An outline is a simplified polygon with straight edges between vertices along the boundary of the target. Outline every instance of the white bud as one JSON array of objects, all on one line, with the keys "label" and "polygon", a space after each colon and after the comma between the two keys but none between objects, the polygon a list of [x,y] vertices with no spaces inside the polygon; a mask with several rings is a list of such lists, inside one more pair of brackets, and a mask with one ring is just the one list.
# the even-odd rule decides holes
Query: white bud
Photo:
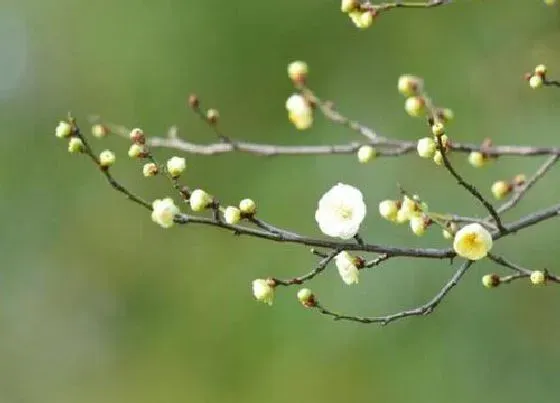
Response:
[{"label": "white bud", "polygon": [[357,155],[359,162],[364,164],[369,162],[370,161],[375,158],[377,153],[375,148],[369,145],[362,145],[358,150]]},{"label": "white bud", "polygon": [[99,162],[100,166],[104,167],[108,167],[113,165],[115,163],[116,157],[114,153],[109,150],[105,150],[100,153],[99,158]]},{"label": "white bud", "polygon": [[429,137],[425,137],[418,140],[417,147],[417,151],[420,157],[425,158],[433,158],[436,151],[436,144],[433,138]]},{"label": "white bud", "polygon": [[274,282],[271,280],[257,279],[252,282],[252,289],[254,297],[259,301],[267,304],[272,306],[274,295]]},{"label": "white bud", "polygon": [[151,162],[149,163],[144,164],[143,169],[143,175],[146,177],[150,177],[155,176],[158,172],[158,166],[154,163]]},{"label": "white bud", "polygon": [[68,151],[71,153],[77,153],[82,152],[84,148],[84,144],[80,138],[78,137],[73,137],[69,140],[68,147]]},{"label": "white bud", "polygon": [[168,173],[174,178],[180,176],[183,171],[185,170],[186,166],[186,162],[185,158],[175,156],[168,160],[166,165]]},{"label": "white bud", "polygon": [[251,199],[244,199],[240,201],[239,206],[240,211],[245,214],[249,214],[250,215],[255,213],[256,211],[256,203]]},{"label": "white bud", "polygon": [[55,130],[55,135],[60,138],[69,137],[72,133],[72,125],[65,121],[60,121],[58,125]]},{"label": "white bud", "polygon": [[198,212],[205,210],[213,201],[212,197],[204,191],[200,189],[196,189],[191,193],[189,201],[192,210]]},{"label": "white bud", "polygon": [[240,221],[241,217],[241,210],[236,207],[232,206],[228,206],[223,213],[225,221],[228,224],[236,224]]},{"label": "white bud", "polygon": [[392,200],[385,200],[379,203],[379,212],[381,216],[385,219],[389,221],[396,221],[398,212],[399,211],[398,204],[396,201]]}]

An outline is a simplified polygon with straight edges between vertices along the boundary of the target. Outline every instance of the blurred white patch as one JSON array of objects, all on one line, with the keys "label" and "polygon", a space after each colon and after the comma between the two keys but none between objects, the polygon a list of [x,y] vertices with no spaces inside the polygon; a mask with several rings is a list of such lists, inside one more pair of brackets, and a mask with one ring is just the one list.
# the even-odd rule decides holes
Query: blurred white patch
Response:
[{"label": "blurred white patch", "polygon": [[22,16],[12,11],[0,8],[0,99],[5,99],[10,97],[14,91],[21,86],[26,68],[28,48],[28,37],[25,24]]}]

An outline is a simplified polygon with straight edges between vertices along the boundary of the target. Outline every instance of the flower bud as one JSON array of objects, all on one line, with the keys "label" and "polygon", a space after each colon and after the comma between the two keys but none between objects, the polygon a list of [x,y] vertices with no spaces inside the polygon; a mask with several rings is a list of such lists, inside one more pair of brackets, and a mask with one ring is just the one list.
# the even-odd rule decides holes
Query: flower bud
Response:
[{"label": "flower bud", "polygon": [[454,114],[453,110],[448,108],[445,108],[443,109],[438,110],[437,114],[438,118],[442,120],[444,122],[448,122],[454,119]]},{"label": "flower bud", "polygon": [[311,290],[307,288],[302,288],[304,289],[300,289],[297,293],[297,298],[302,305],[309,308],[312,307],[316,306],[316,303],[315,298]]},{"label": "flower bud", "polygon": [[380,215],[385,219],[389,221],[396,221],[397,218],[397,214],[399,210],[398,204],[396,201],[392,200],[383,200],[385,201],[380,202],[378,207]]},{"label": "flower bud", "polygon": [[536,66],[534,71],[536,75],[541,76],[539,77],[544,78],[546,74],[547,70],[547,67],[543,64],[538,64],[540,65]]},{"label": "flower bud", "polygon": [[55,133],[56,137],[61,138],[69,137],[72,133],[72,125],[69,123],[65,121],[60,121],[58,125],[55,130]]},{"label": "flower bud", "polygon": [[198,212],[205,210],[213,201],[212,197],[204,191],[200,189],[196,189],[191,193],[189,201],[192,210]]},{"label": "flower bud", "polygon": [[179,209],[171,198],[166,198],[164,199],[159,199],[155,200],[152,204],[152,212],[151,217],[154,222],[158,224],[163,228],[171,228],[174,224],[174,219],[176,215],[181,214]]},{"label": "flower bud", "polygon": [[302,95],[298,94],[292,94],[287,100],[285,106],[288,112],[288,116],[290,121],[295,125],[298,130],[303,130],[307,129],[312,126],[313,120],[313,111],[308,101]]},{"label": "flower bud", "polygon": [[537,270],[532,272],[530,276],[530,280],[532,284],[538,286],[547,284],[546,283],[546,273],[542,271]]},{"label": "flower bud", "polygon": [[240,211],[244,214],[247,215],[251,215],[255,214],[256,210],[256,203],[251,199],[246,199],[240,200],[239,207]]},{"label": "flower bud", "polygon": [[422,215],[417,215],[419,216],[414,216],[410,218],[409,224],[411,229],[414,234],[418,236],[422,236],[425,232],[428,226],[429,221]]},{"label": "flower bud", "polygon": [[174,178],[176,178],[181,175],[181,173],[185,170],[186,166],[186,162],[185,158],[174,156],[167,161],[166,165],[168,173]]},{"label": "flower bud", "polygon": [[445,126],[440,122],[436,122],[431,127],[433,135],[437,137],[443,135],[445,131]]},{"label": "flower bud", "polygon": [[341,251],[335,258],[335,264],[343,281],[346,285],[358,284],[359,280],[359,272],[358,261],[346,251]]},{"label": "flower bud", "polygon": [[142,144],[135,143],[130,146],[130,147],[128,151],[128,156],[131,158],[139,158],[144,157],[146,153],[146,149],[145,148]]},{"label": "flower bud", "polygon": [[417,151],[420,157],[425,158],[433,158],[436,151],[436,144],[433,138],[429,137],[425,137],[418,140],[417,147]]},{"label": "flower bud", "polygon": [[267,304],[272,306],[274,295],[274,287],[276,286],[274,280],[270,279],[257,279],[252,282],[252,289],[254,297],[259,301]]},{"label": "flower bud", "polygon": [[522,174],[519,174],[515,176],[513,180],[513,185],[517,187],[522,186],[526,183],[527,177],[526,179],[526,175]]},{"label": "flower bud", "polygon": [[214,109],[210,109],[207,111],[206,118],[209,124],[215,124],[217,123],[219,118],[219,114],[218,110]]},{"label": "flower bud", "polygon": [[375,158],[377,153],[375,148],[369,145],[362,145],[358,150],[357,155],[359,162],[363,164],[367,163]]},{"label": "flower bud", "polygon": [[398,80],[398,92],[408,97],[418,95],[418,93],[422,91],[423,87],[423,81],[419,78],[415,76],[409,75],[401,75]]},{"label": "flower bud", "polygon": [[158,172],[159,171],[158,167],[155,163],[149,162],[151,163],[146,163],[143,167],[143,175],[146,177],[150,177],[155,176]]},{"label": "flower bud", "polygon": [[447,228],[442,230],[443,237],[446,239],[452,239],[457,231],[457,224],[453,222],[450,222],[447,226]]},{"label": "flower bud", "polygon": [[512,185],[504,181],[496,181],[491,187],[491,191],[496,200],[500,200],[507,196],[512,190]]},{"label": "flower bud", "polygon": [[352,21],[358,28],[363,29],[369,28],[373,24],[374,18],[374,14],[370,11],[364,11],[366,12],[358,11],[353,11],[348,14]]},{"label": "flower bud", "polygon": [[143,130],[139,128],[134,128],[129,134],[129,139],[135,143],[141,144],[144,144],[145,140],[145,136]]},{"label": "flower bud", "polygon": [[190,108],[194,110],[198,109],[200,103],[199,100],[198,96],[195,94],[190,94],[188,98],[188,104]]},{"label": "flower bud", "polygon": [[228,206],[223,213],[225,222],[232,225],[236,224],[240,221],[241,217],[241,212],[237,207],[233,206]]},{"label": "flower bud", "polygon": [[341,11],[344,13],[349,13],[357,9],[359,5],[359,1],[357,0],[342,0],[341,3]]},{"label": "flower bud", "polygon": [[407,98],[405,102],[405,109],[408,114],[413,117],[419,117],[424,115],[425,111],[425,101],[423,97],[417,96],[412,96]]},{"label": "flower bud", "polygon": [[533,75],[529,80],[529,86],[533,89],[537,89],[543,86],[543,78],[539,75]]},{"label": "flower bud", "polygon": [[441,152],[439,150],[434,153],[433,160],[436,165],[441,166],[444,164],[443,156]]},{"label": "flower bud", "polygon": [[499,286],[501,281],[499,276],[496,274],[487,274],[482,277],[482,283],[484,287],[489,288],[494,288],[498,286]]},{"label": "flower bud", "polygon": [[304,83],[307,77],[308,72],[308,68],[307,64],[303,61],[294,61],[288,65],[288,75],[291,80],[295,83]]},{"label": "flower bud", "polygon": [[468,158],[468,162],[474,167],[479,168],[485,165],[487,161],[487,157],[483,154],[482,153],[477,151],[474,151],[469,154]]},{"label": "flower bud", "polygon": [[109,133],[109,131],[106,126],[105,126],[101,124],[95,124],[94,126],[93,124],[91,131],[93,136],[97,138],[101,138],[106,137]]},{"label": "flower bud", "polygon": [[77,153],[82,152],[84,148],[84,144],[82,140],[78,137],[73,137],[69,139],[68,148],[68,152],[73,153]]},{"label": "flower bud", "polygon": [[116,157],[114,153],[112,151],[108,150],[103,150],[99,155],[99,162],[100,166],[106,168],[113,165],[115,163]]}]

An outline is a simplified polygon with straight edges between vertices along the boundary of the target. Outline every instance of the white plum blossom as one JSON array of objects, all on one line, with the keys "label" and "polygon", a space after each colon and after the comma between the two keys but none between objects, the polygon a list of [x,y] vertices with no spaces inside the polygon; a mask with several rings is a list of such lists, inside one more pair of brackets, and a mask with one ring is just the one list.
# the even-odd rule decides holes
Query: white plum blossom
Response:
[{"label": "white plum blossom", "polygon": [[460,229],[455,235],[453,244],[453,248],[458,255],[469,260],[478,260],[484,258],[492,248],[493,242],[491,234],[481,225],[477,223],[472,223]]},{"label": "white plum blossom", "polygon": [[350,255],[347,251],[341,251],[335,258],[335,264],[342,279],[347,285],[357,284],[359,281],[359,270],[356,264],[355,258]]},{"label": "white plum blossom", "polygon": [[318,204],[318,207],[315,213],[315,218],[321,231],[328,236],[344,239],[349,239],[355,236],[358,232],[367,210],[363,198],[361,191],[350,185],[338,183],[322,196]]},{"label": "white plum blossom", "polygon": [[170,228],[174,223],[174,217],[181,212],[180,211],[171,198],[166,198],[164,199],[158,199],[153,202],[152,207],[153,209],[151,217],[153,221],[159,225],[164,228]]}]

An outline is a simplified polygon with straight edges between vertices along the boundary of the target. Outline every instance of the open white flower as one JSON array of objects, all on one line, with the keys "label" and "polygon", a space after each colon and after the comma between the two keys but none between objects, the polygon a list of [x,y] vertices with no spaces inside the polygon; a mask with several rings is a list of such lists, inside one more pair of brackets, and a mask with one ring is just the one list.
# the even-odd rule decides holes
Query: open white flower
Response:
[{"label": "open white flower", "polygon": [[254,297],[259,301],[263,302],[269,305],[272,305],[274,296],[274,287],[273,283],[269,280],[261,279],[257,279],[252,282],[252,289]]},{"label": "open white flower", "polygon": [[491,234],[481,225],[477,223],[472,223],[460,229],[455,235],[453,244],[453,248],[458,255],[469,260],[478,260],[484,258],[488,253],[492,247],[493,243]]},{"label": "open white flower", "polygon": [[343,281],[348,285],[357,284],[359,281],[359,270],[356,264],[355,258],[351,256],[348,252],[342,250],[335,258],[335,263],[338,269],[338,271]]},{"label": "open white flower", "polygon": [[365,217],[366,213],[366,206],[363,200],[362,193],[356,187],[340,183],[331,188],[328,192],[323,195],[318,204],[318,207],[315,213],[315,218],[322,232],[329,236],[344,239],[349,239],[353,237],[358,233],[361,223]]},{"label": "open white flower", "polygon": [[288,111],[288,116],[290,121],[295,125],[297,129],[302,130],[308,129],[312,125],[313,121],[313,111],[309,103],[303,96],[298,94],[294,94],[287,99],[286,104],[286,108]]},{"label": "open white flower", "polygon": [[174,216],[180,213],[179,209],[171,198],[166,198],[164,199],[158,199],[154,201],[152,205],[153,209],[151,217],[154,222],[158,224],[164,228],[170,228],[174,223]]}]

